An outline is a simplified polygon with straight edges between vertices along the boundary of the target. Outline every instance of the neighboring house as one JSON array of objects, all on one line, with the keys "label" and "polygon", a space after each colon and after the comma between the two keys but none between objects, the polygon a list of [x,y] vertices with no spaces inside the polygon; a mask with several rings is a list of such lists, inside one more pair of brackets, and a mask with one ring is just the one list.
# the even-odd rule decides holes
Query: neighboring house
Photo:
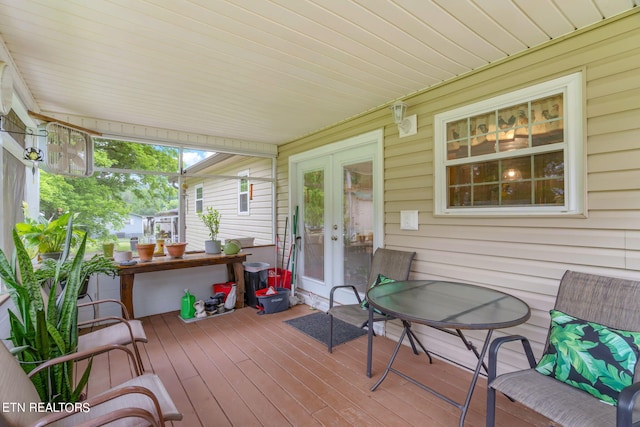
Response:
[{"label": "neighboring house", "polygon": [[124,238],[139,237],[143,236],[143,231],[144,217],[136,214],[130,213],[127,221],[125,221],[124,225],[120,230],[110,229],[109,232],[114,234],[120,238]]},{"label": "neighboring house", "polygon": [[[284,216],[293,209],[287,202],[297,197],[287,193],[296,182],[296,177],[289,169],[292,159],[308,150],[321,149],[332,152],[331,145],[376,130],[382,130],[383,174],[384,203],[380,217],[385,235],[378,242],[388,248],[417,251],[410,278],[429,278],[474,283],[499,289],[523,299],[532,307],[532,317],[527,323],[506,331],[530,336],[537,357],[542,353],[549,322],[548,312],[553,306],[560,278],[567,269],[638,279],[640,275],[640,122],[640,23],[638,13],[583,31],[425,90],[406,100],[409,115],[417,114],[418,133],[401,139],[388,110],[376,110],[279,147],[277,193],[279,234],[283,232]],[[575,204],[583,203],[582,213],[505,212],[501,215],[485,215],[480,211],[436,214],[436,193],[446,190],[447,176],[436,174],[445,161],[435,155],[447,150],[443,134],[436,135],[436,115],[575,73],[581,73],[580,94],[574,98],[573,119],[578,133],[568,136],[578,138],[566,150],[583,150],[572,166],[584,166],[584,170],[569,179],[566,187],[575,193]],[[458,339],[415,324],[413,330],[424,337],[424,343],[438,342],[438,350],[467,365],[473,365],[473,355],[460,347]],[[400,211],[419,211],[419,230],[401,230]],[[505,366],[526,367],[524,359],[515,352],[503,354]],[[401,331],[396,323],[388,323],[387,334],[397,338]],[[471,332],[471,339],[478,344],[485,334]]]},{"label": "neighboring house", "polygon": [[274,240],[273,233],[273,195],[272,160],[267,158],[245,157],[241,158],[223,155],[216,155],[199,162],[188,169],[189,173],[198,174],[198,178],[189,178],[185,180],[184,193],[186,209],[185,221],[186,225],[186,238],[190,250],[204,250],[204,241],[209,239],[209,232],[197,214],[210,206],[221,212],[221,220],[218,238],[223,241],[233,238],[253,237],[255,245],[273,244]]},{"label": "neighboring house", "polygon": [[163,238],[173,240],[179,235],[178,228],[178,209],[176,208],[167,211],[155,213],[155,216],[149,218],[153,234],[158,238]]}]

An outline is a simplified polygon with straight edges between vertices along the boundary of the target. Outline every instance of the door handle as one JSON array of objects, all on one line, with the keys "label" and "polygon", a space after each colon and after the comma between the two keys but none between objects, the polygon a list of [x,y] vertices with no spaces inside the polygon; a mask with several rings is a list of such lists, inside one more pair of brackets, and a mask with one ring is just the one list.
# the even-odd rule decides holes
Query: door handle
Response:
[{"label": "door handle", "polygon": [[337,241],[338,240],[337,236],[333,235],[332,234],[331,240]]}]

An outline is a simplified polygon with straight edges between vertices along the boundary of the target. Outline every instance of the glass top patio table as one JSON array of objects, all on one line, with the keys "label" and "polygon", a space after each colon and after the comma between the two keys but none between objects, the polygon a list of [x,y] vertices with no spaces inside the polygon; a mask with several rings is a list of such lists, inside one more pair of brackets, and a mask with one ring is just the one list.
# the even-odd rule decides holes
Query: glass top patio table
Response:
[{"label": "glass top patio table", "polygon": [[367,293],[368,300],[372,306],[394,317],[435,327],[455,329],[497,329],[511,327],[525,322],[530,317],[530,308],[525,302],[508,294],[488,288],[464,283],[427,280],[411,280],[394,282],[373,287]]},{"label": "glass top patio table", "polygon": [[[375,308],[402,321],[404,328],[384,373],[372,388],[372,392],[383,382],[390,371],[394,373],[461,410],[459,426],[462,427],[471,399],[491,338],[493,330],[515,326],[526,322],[530,316],[530,308],[525,302],[509,294],[488,288],[464,283],[430,280],[410,280],[394,282],[376,286],[368,290],[367,297],[369,304],[369,339],[367,361],[367,376],[371,374],[372,331],[373,309]],[[393,363],[405,336],[409,337],[414,353],[418,354],[414,342],[417,342],[431,360],[431,356],[411,329],[411,322],[424,324],[459,337],[468,349],[474,352],[477,362],[469,389],[464,403],[457,402],[392,367]],[[488,330],[480,353],[465,337],[462,330]]]}]

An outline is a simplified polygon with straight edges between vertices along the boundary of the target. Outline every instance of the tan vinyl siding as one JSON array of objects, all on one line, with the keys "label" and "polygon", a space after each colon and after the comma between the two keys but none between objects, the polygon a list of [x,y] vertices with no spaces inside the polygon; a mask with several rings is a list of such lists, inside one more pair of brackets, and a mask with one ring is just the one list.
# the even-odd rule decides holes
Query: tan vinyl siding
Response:
[{"label": "tan vinyl siding", "polygon": [[[384,107],[281,147],[278,163],[278,215],[280,232],[288,209],[287,166],[290,155],[383,127],[385,136],[384,149],[385,245],[392,248],[417,251],[412,269],[411,278],[436,278],[473,283],[503,290],[525,300],[532,307],[532,316],[528,323],[504,332],[520,333],[532,338],[534,351],[540,356],[548,325],[548,310],[553,306],[559,280],[566,269],[640,279],[640,119],[640,13],[636,11],[618,19],[612,20],[468,74],[405,99],[409,107],[407,114],[418,114],[418,134],[400,139],[388,109]],[[584,120],[586,152],[587,210],[585,217],[465,218],[433,217],[433,118],[435,114],[545,81],[582,70],[584,85]],[[469,366],[474,360],[455,338],[424,327],[417,327],[427,346]],[[419,231],[400,231],[400,210],[419,209]],[[516,352],[507,352],[500,367],[504,370],[526,366],[526,361]],[[387,335],[397,337],[400,332],[398,324],[387,326]],[[483,334],[474,332],[469,335],[477,346],[481,346]]]},{"label": "tan vinyl siding", "polygon": [[[254,185],[253,198],[250,202],[250,215],[238,215],[238,179],[212,177],[210,178],[192,178],[188,180],[187,196],[189,205],[186,217],[186,234],[190,250],[204,250],[204,240],[209,240],[208,231],[194,211],[195,186],[203,183],[204,197],[204,208],[211,206],[221,212],[221,223],[218,238],[224,243],[225,239],[245,237],[254,237],[256,245],[273,244],[272,229],[273,184],[269,181],[249,180]],[[234,177],[242,171],[249,170],[251,177],[271,179],[272,171],[272,160],[268,158],[246,158],[241,161],[229,160],[224,163],[215,165],[214,169],[201,172],[205,173],[215,170],[215,175]]]}]

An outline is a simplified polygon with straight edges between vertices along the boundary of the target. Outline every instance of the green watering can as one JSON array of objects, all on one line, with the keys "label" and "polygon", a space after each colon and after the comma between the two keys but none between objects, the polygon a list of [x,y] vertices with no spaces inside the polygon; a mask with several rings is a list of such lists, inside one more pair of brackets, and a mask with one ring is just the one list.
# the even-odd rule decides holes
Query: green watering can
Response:
[{"label": "green watering can", "polygon": [[195,309],[194,305],[195,301],[195,296],[191,295],[188,289],[185,289],[185,294],[181,300],[181,309],[180,316],[184,319],[189,319],[194,318],[195,314]]},{"label": "green watering can", "polygon": [[227,255],[233,255],[239,253],[242,248],[242,247],[241,243],[237,240],[234,239],[227,241],[225,245],[223,250],[226,256]]}]

